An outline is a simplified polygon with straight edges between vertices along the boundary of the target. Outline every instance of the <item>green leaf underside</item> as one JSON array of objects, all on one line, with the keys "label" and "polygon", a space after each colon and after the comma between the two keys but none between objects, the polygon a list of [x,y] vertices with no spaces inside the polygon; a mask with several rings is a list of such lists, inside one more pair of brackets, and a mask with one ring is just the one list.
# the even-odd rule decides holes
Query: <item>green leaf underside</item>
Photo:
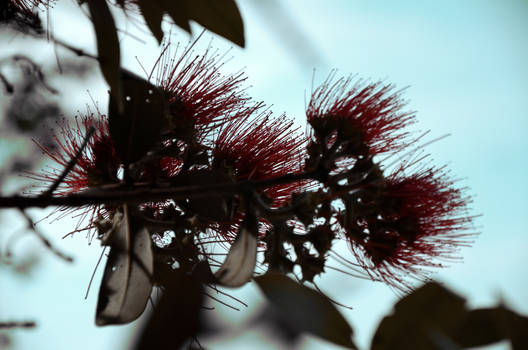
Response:
[{"label": "green leaf underside", "polygon": [[112,15],[105,0],[89,0],[88,5],[96,36],[97,41],[98,59],[101,71],[110,88],[111,93],[118,102],[118,108],[121,110],[123,106],[119,79],[120,59],[120,46],[114,20]]},{"label": "green leaf underside", "polygon": [[144,310],[152,289],[153,259],[152,245],[150,235],[146,228],[137,224],[131,219],[128,206],[126,203],[123,207],[123,213],[118,213],[114,215],[113,227],[106,240],[106,244],[110,245],[110,251],[106,265],[100,289],[96,314],[96,324],[100,326],[104,325],[129,323],[140,316]]},{"label": "green leaf underside", "polygon": [[323,295],[314,290],[296,282],[289,278],[279,273],[269,273],[255,278],[255,280],[268,300],[276,309],[280,314],[285,322],[294,329],[314,335],[331,342],[352,349],[357,349],[351,339],[353,333],[352,329],[345,319],[330,301]]},{"label": "green leaf underside", "polygon": [[256,265],[257,243],[256,233],[252,233],[244,226],[242,226],[235,241],[231,246],[227,256],[224,262],[220,268],[215,274],[218,283],[228,287],[238,287],[243,285],[251,279]]},{"label": "green leaf underside", "polygon": [[109,124],[110,132],[117,154],[126,165],[140,159],[144,156],[159,139],[163,120],[166,109],[166,102],[162,91],[145,80],[129,72],[122,70],[121,75],[122,88],[125,102],[123,113],[119,113],[118,102],[112,93],[110,97],[109,106]]}]

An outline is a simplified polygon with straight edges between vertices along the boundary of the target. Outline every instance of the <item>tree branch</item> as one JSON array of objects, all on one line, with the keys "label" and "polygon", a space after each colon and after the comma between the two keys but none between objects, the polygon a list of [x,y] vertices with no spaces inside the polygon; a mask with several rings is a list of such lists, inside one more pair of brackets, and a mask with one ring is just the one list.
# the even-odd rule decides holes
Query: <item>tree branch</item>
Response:
[{"label": "tree branch", "polygon": [[80,207],[88,205],[132,203],[142,203],[152,201],[160,201],[168,199],[179,199],[218,196],[230,196],[234,194],[249,193],[255,189],[270,187],[282,184],[314,178],[316,171],[308,171],[303,173],[291,174],[260,181],[243,181],[236,183],[229,183],[175,187],[163,186],[154,187],[150,184],[136,184],[132,186],[119,184],[91,188],[85,191],[61,197],[23,196],[18,195],[6,197],[0,197],[0,208],[15,208],[24,209],[32,207],[44,208],[50,206]]}]

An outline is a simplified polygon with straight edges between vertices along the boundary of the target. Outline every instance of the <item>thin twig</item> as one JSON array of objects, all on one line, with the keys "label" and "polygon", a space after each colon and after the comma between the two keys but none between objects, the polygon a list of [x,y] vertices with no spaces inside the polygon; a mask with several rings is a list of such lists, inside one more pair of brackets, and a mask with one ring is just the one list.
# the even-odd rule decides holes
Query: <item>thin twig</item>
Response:
[{"label": "thin twig", "polygon": [[25,321],[23,322],[0,322],[0,329],[4,329],[21,328],[34,328],[36,325],[37,324],[33,321]]},{"label": "thin twig", "polygon": [[49,250],[54,254],[67,262],[73,262],[73,258],[61,252],[52,246],[52,245],[48,239],[40,232],[35,228],[35,225],[33,221],[29,215],[22,209],[20,209],[20,213],[23,215],[26,220],[28,227],[28,229],[35,233],[36,235]]}]

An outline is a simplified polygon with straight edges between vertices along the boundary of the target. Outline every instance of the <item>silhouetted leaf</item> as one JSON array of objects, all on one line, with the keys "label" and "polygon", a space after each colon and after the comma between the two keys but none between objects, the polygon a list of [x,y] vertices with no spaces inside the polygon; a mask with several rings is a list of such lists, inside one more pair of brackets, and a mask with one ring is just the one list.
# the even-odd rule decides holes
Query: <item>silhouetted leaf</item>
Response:
[{"label": "silhouetted leaf", "polygon": [[285,320],[282,314],[271,304],[267,303],[245,324],[250,327],[257,325],[267,327],[272,333],[274,338],[280,341],[289,348],[295,348],[295,344],[301,339],[302,332],[297,328],[292,326],[289,322]]},{"label": "silhouetted leaf", "polygon": [[129,72],[122,70],[121,75],[122,88],[125,98],[125,103],[123,113],[119,113],[118,102],[113,94],[110,96],[109,105],[109,125],[110,133],[119,157],[126,163],[131,163],[138,160],[150,150],[155,142],[159,140],[161,128],[166,107],[166,102],[162,91],[142,78],[136,76]]},{"label": "silhouetted leaf", "polygon": [[353,349],[357,349],[351,339],[353,333],[352,329],[345,319],[328,298],[312,289],[300,284],[281,274],[275,273],[267,273],[267,274],[254,278],[267,298],[290,326],[301,331],[306,332],[342,346]]},{"label": "silhouetted leaf", "polygon": [[384,318],[378,328],[371,344],[371,349],[376,350],[425,349],[423,350],[456,349],[483,346],[499,342],[506,339],[510,340],[514,350],[528,349],[528,318],[517,314],[501,305],[494,308],[467,310],[464,305],[465,300],[436,283],[428,283],[407,296],[397,303],[393,314]]},{"label": "silhouetted leaf", "polygon": [[190,18],[194,20],[207,29],[225,38],[242,47],[246,46],[245,45],[244,28],[243,21],[237,6],[234,0],[187,0],[186,2]]},{"label": "silhouetted leaf", "polygon": [[128,205],[124,204],[122,208],[122,213],[118,212],[114,215],[112,228],[103,239],[103,244],[111,246],[99,293],[96,315],[96,324],[100,326],[112,324],[121,324],[131,322],[142,314],[152,289],[153,258],[151,237],[146,228],[137,224],[130,214]]},{"label": "silhouetted leaf", "polygon": [[161,25],[164,13],[163,9],[157,1],[153,0],[137,0],[138,5],[148,27],[157,40],[160,45],[164,34],[162,30]]},{"label": "silhouetted leaf", "polygon": [[[506,309],[506,328],[508,332],[507,335],[511,342],[513,350],[517,350],[528,349],[528,317],[520,315],[510,310]],[[505,308],[501,306],[501,308]]]},{"label": "silhouetted leaf", "polygon": [[180,349],[182,344],[191,337],[196,334],[200,327],[199,317],[203,299],[203,287],[199,279],[194,276],[190,276],[181,270],[175,270],[172,276],[170,283],[165,289],[162,297],[160,301],[155,307],[155,309],[136,344],[135,349]]},{"label": "silhouetted leaf", "polygon": [[501,305],[494,308],[478,309],[469,311],[467,316],[458,328],[453,338],[457,343],[464,348],[482,346],[495,343],[507,339],[511,341],[514,350],[528,348],[528,318],[517,314]]},{"label": "silhouetted leaf", "polygon": [[189,22],[190,19],[188,13],[186,2],[181,0],[177,1],[171,0],[159,0],[163,8],[169,15],[171,17],[175,24],[189,33],[191,33],[191,30]]},{"label": "silhouetted leaf", "polygon": [[88,5],[95,32],[97,40],[98,58],[101,71],[110,88],[112,95],[117,101],[118,110],[122,111],[123,106],[122,97],[119,79],[120,59],[120,47],[114,20],[112,15],[105,0],[88,0]]},{"label": "silhouetted leaf", "polygon": [[371,346],[372,350],[428,349],[437,350],[438,346],[437,342],[441,340],[448,340],[462,320],[466,317],[467,312],[464,306],[466,300],[436,283],[428,283],[400,300],[395,306],[393,314],[384,318],[381,322],[373,338]]},{"label": "silhouetted leaf", "polygon": [[246,215],[246,219],[241,227],[237,237],[231,246],[225,261],[215,275],[219,284],[230,287],[238,287],[244,285],[252,278],[256,263],[257,245],[257,238],[256,236],[258,232],[256,222]]},{"label": "silhouetted leaf", "polygon": [[470,311],[469,312],[456,331],[453,338],[461,347],[474,347],[486,345],[497,342],[505,339],[503,325],[506,326],[505,321],[505,312],[499,308],[494,308],[490,309],[478,309]]}]

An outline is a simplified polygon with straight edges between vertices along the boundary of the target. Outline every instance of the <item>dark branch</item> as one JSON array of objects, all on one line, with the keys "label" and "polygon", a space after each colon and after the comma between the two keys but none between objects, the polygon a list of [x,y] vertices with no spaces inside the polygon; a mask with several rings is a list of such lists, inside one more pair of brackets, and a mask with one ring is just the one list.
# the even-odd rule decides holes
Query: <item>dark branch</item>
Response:
[{"label": "dark branch", "polygon": [[35,225],[33,221],[29,215],[22,209],[20,209],[21,214],[23,215],[27,223],[28,229],[35,233],[36,235],[49,250],[54,254],[60,258],[68,262],[73,262],[73,258],[61,252],[52,246],[51,242],[40,232],[36,230]]},{"label": "dark branch", "polygon": [[79,207],[89,205],[135,203],[142,203],[150,201],[160,201],[168,199],[179,199],[218,196],[231,196],[235,194],[251,193],[254,189],[265,188],[287,183],[309,179],[313,179],[316,174],[312,171],[295,174],[288,174],[280,177],[257,181],[243,181],[235,183],[175,187],[163,186],[154,187],[150,184],[138,184],[131,186],[118,184],[89,189],[83,192],[61,197],[47,197],[39,196],[35,197],[21,196],[0,197],[0,208],[16,208],[23,209],[31,207],[43,208],[51,206]]},{"label": "dark branch", "polygon": [[33,321],[25,321],[23,322],[0,322],[0,329],[4,329],[21,328],[34,328],[36,325],[37,324]]}]

